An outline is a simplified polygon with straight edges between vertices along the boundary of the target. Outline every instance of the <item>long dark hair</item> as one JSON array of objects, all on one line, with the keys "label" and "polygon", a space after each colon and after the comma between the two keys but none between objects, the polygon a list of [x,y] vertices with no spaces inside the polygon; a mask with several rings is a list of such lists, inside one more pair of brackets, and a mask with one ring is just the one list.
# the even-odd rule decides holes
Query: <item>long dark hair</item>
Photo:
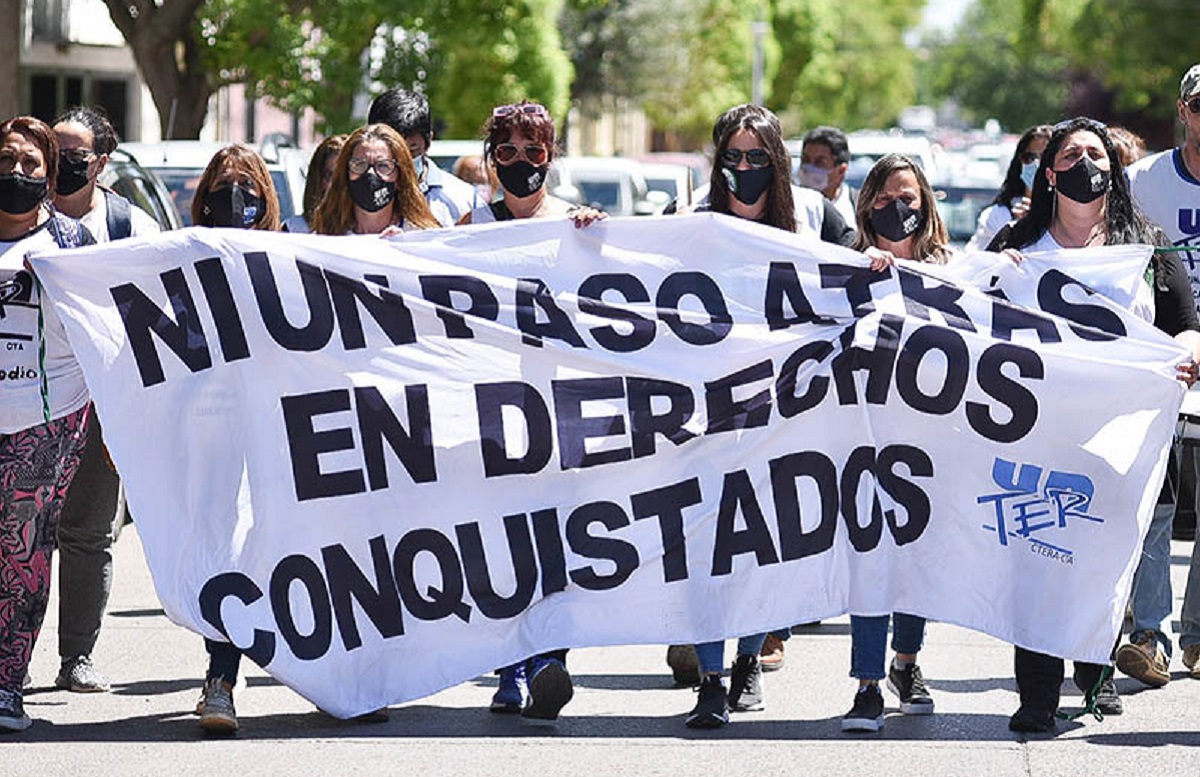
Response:
[{"label": "long dark hair", "polygon": [[745,104],[729,109],[719,118],[714,126],[713,137],[715,149],[710,184],[709,200],[712,212],[731,214],[729,189],[722,170],[721,155],[728,147],[733,134],[743,129],[754,133],[770,156],[774,174],[767,196],[764,223],[791,232],[797,231],[797,227],[791,185],[791,158],[783,142],[779,118],[768,109],[752,104]]},{"label": "long dark hair", "polygon": [[1003,184],[993,203],[1009,207],[1013,200],[1023,197],[1026,191],[1026,186],[1021,177],[1023,165],[1021,158],[1027,151],[1033,140],[1040,139],[1048,141],[1052,133],[1052,127],[1048,125],[1037,125],[1026,130],[1020,138],[1009,164]]},{"label": "long dark hair", "polygon": [[917,180],[924,217],[921,225],[913,236],[913,253],[916,260],[940,264],[946,263],[950,257],[948,232],[937,208],[935,194],[920,166],[910,157],[902,154],[890,153],[879,159],[869,172],[859,192],[856,208],[857,235],[852,248],[859,251],[878,246],[878,237],[870,218],[876,202],[889,177],[896,171],[910,170]]},{"label": "long dark hair", "polygon": [[203,172],[195,190],[192,202],[192,220],[195,225],[210,227],[214,226],[213,216],[205,211],[204,199],[215,187],[215,182],[227,166],[251,179],[264,203],[264,215],[249,228],[267,231],[279,231],[281,224],[278,197],[273,181],[262,158],[250,147],[240,143],[234,143],[220,149],[211,159]]},{"label": "long dark hair", "polygon": [[1149,220],[1134,203],[1120,157],[1104,125],[1089,118],[1078,117],[1055,125],[1036,174],[1028,213],[1015,223],[1003,247],[1021,248],[1036,243],[1049,228],[1053,219],[1056,193],[1049,186],[1046,170],[1051,168],[1055,157],[1067,137],[1078,131],[1091,132],[1101,140],[1110,163],[1110,187],[1106,195],[1105,223],[1107,244],[1149,243],[1159,245],[1165,241],[1162,231]]}]

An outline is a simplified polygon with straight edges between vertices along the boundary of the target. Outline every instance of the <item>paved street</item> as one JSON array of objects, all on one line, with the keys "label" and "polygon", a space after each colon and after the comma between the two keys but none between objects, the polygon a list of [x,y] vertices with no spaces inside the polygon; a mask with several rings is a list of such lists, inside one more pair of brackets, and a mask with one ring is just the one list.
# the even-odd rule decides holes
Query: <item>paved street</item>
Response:
[{"label": "paved street", "polygon": [[[238,775],[348,774],[463,775],[693,775],[698,773],[852,775],[1031,775],[1196,774],[1200,760],[1200,682],[1188,678],[1176,654],[1173,682],[1162,690],[1139,690],[1135,680],[1118,679],[1127,711],[1120,717],[1060,724],[1058,736],[1025,739],[1007,731],[1007,717],[1016,708],[1011,646],[956,627],[931,623],[921,663],[936,700],[937,714],[927,718],[902,718],[891,695],[885,729],[880,735],[847,735],[840,732],[839,718],[849,707],[854,686],[848,675],[849,629],[846,617],[808,630],[788,643],[786,667],[765,677],[766,711],[736,715],[729,727],[712,733],[686,730],[682,718],[695,702],[693,690],[673,688],[661,646],[583,649],[570,654],[577,695],[556,727],[542,728],[485,710],[496,681],[486,676],[426,699],[393,708],[389,723],[359,725],[329,718],[253,666],[236,699],[242,729],[234,739],[206,739],[192,714],[206,661],[200,638],[172,624],[161,614],[135,531],[130,526],[118,543],[116,584],[96,657],[115,685],[112,694],[82,695],[55,690],[57,601],[53,600],[32,668],[34,684],[25,701],[35,725],[25,733],[0,736],[5,773],[35,775],[208,773]],[[1177,613],[1191,544],[1173,544]],[[1067,680],[1063,706],[1078,708],[1082,698]]]}]

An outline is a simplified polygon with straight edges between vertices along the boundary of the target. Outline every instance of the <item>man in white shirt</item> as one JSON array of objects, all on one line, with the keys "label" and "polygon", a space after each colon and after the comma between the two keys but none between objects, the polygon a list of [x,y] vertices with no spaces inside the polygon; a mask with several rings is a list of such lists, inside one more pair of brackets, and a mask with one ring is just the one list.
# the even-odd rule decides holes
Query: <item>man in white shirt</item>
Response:
[{"label": "man in white shirt", "polygon": [[402,135],[413,159],[420,187],[435,218],[444,226],[453,226],[466,213],[485,204],[479,197],[476,188],[438,167],[427,155],[433,136],[432,123],[428,100],[423,94],[393,87],[376,97],[369,110],[368,123],[382,123],[390,126]]},{"label": "man in white shirt", "polygon": [[[1127,169],[1133,196],[1138,206],[1163,229],[1174,246],[1181,249],[1180,257],[1189,274],[1194,298],[1200,299],[1200,64],[1193,65],[1182,78],[1176,109],[1185,134],[1181,146],[1143,159]],[[1118,649],[1115,662],[1122,671],[1148,685],[1158,687],[1168,683],[1171,642],[1162,629],[1171,612],[1173,604],[1170,577],[1170,540],[1175,504],[1157,506],[1143,546],[1143,554],[1135,575],[1131,597],[1133,624],[1129,642]],[[1179,644],[1183,651],[1183,662],[1195,679],[1200,677],[1200,545],[1195,543],[1182,608]],[[1175,466],[1168,472],[1168,480],[1177,485],[1179,478]]]},{"label": "man in white shirt", "polygon": [[823,126],[812,129],[804,136],[802,148],[799,181],[802,186],[819,190],[832,202],[849,226],[856,226],[855,206],[856,194],[844,181],[850,159],[847,136],[835,127]]}]

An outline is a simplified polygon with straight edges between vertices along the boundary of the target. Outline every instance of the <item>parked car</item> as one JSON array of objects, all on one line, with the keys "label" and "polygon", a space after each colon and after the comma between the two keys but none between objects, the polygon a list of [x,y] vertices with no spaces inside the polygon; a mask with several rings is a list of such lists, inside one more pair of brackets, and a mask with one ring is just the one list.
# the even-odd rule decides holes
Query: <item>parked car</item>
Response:
[{"label": "parked car", "polygon": [[989,187],[954,185],[935,185],[934,189],[938,210],[946,226],[952,244],[959,247],[965,246],[976,230],[979,215],[993,200],[997,193],[997,187]]},{"label": "parked car", "polygon": [[663,192],[650,190],[640,164],[630,159],[606,157],[558,157],[553,164],[554,175],[550,179],[551,193],[568,200],[591,206],[614,216],[650,215],[660,213],[672,199]]},{"label": "parked car", "polygon": [[678,207],[685,207],[692,204],[692,194],[695,186],[692,176],[691,168],[685,165],[668,163],[648,163],[642,162],[642,169],[646,179],[648,188],[652,192],[658,191],[665,192],[670,199],[675,201]]},{"label": "parked car", "polygon": [[[847,137],[851,158],[845,180],[857,189],[876,162],[888,153],[900,153],[912,157],[921,167],[931,184],[936,185],[945,181],[949,171],[944,150],[939,144],[922,135],[911,135],[896,131],[882,131],[864,130],[850,133]],[[798,149],[793,160],[793,169],[798,170]]]},{"label": "parked car", "polygon": [[[191,207],[192,199],[202,173],[215,153],[228,144],[189,140],[170,140],[172,141],[123,143],[119,148],[131,154],[145,167],[153,171],[168,188],[185,225],[191,225]],[[265,160],[279,199],[281,220],[297,214],[302,206],[303,174],[297,179],[295,174],[289,174],[287,166],[280,162],[279,149],[268,147],[263,149],[270,158]]]},{"label": "parked car", "polygon": [[122,149],[116,149],[110,155],[108,163],[99,178],[99,183],[111,189],[142,209],[155,219],[163,231],[180,228],[184,223],[169,190],[155,174],[141,165],[131,154]]}]

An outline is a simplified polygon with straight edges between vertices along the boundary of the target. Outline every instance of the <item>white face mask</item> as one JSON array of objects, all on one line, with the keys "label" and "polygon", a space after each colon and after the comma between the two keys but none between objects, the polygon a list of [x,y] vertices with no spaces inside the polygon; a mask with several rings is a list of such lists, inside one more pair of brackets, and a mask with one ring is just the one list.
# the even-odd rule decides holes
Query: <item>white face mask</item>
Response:
[{"label": "white face mask", "polygon": [[830,172],[828,169],[812,164],[802,164],[800,168],[800,182],[803,187],[819,190],[824,190],[828,185]]},{"label": "white face mask", "polygon": [[1036,160],[1022,165],[1020,176],[1025,185],[1027,190],[1032,190],[1033,185],[1037,170],[1040,162]]}]

